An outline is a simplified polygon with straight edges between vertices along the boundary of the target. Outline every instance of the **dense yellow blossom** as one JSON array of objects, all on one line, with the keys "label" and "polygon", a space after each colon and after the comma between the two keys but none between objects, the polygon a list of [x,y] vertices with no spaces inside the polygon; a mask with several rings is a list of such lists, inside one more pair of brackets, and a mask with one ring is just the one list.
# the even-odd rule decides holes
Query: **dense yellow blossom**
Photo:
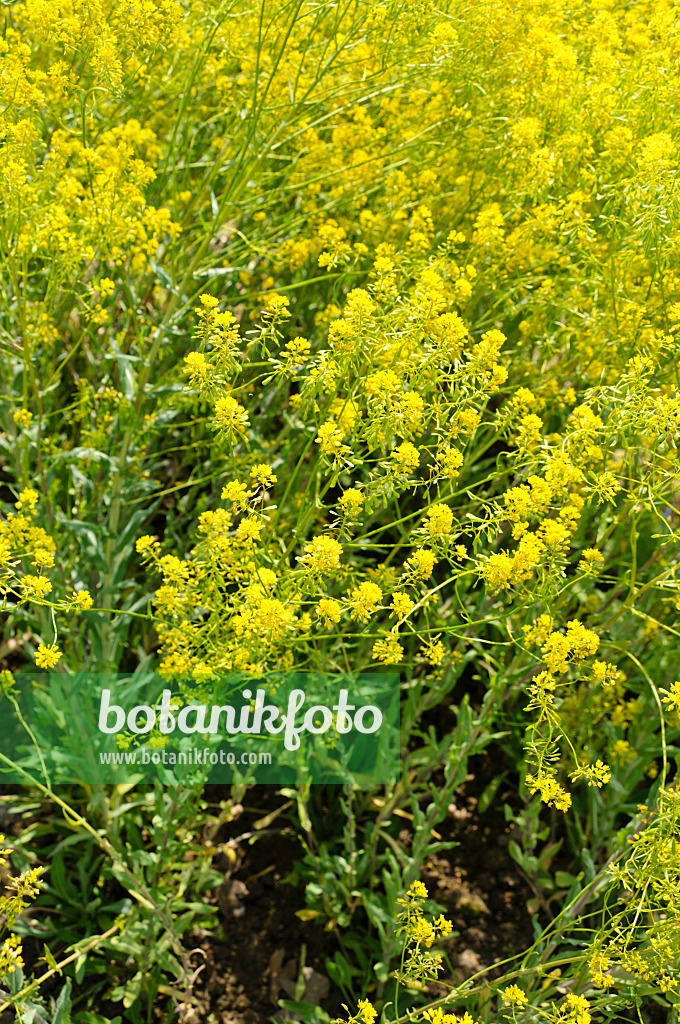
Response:
[{"label": "dense yellow blossom", "polygon": [[[429,843],[451,798],[424,804],[420,784],[445,792],[450,762],[490,733],[526,753],[526,770],[507,769],[521,787],[522,835],[543,912],[554,900],[536,837],[552,815],[579,806],[564,847],[635,804],[634,792],[657,775],[658,811],[633,838],[626,867],[612,861],[612,876],[636,907],[589,959],[595,985],[619,989],[639,983],[677,994],[676,809],[668,780],[680,706],[677,665],[679,433],[678,96],[677,9],[668,0],[549,2],[395,0],[389,3],[224,5],[203,0],[22,0],[4,5],[0,60],[0,262],[3,276],[1,593],[16,656],[35,647],[38,668],[66,670],[158,656],[162,678],[191,689],[224,672],[396,670],[411,732],[403,740],[404,779],[418,790],[411,807],[397,788],[385,795],[375,835],[398,845],[398,814],[424,814]],[[493,1010],[486,991],[480,1016],[539,1013],[550,1023],[588,1024],[595,1010],[571,983],[540,989],[528,969]],[[409,938],[422,954],[451,931],[446,919],[416,913],[428,891],[416,882],[409,890]],[[425,713],[461,721],[469,699],[470,736],[429,752]],[[457,1005],[423,1012],[430,1024],[473,1020]],[[376,1024],[383,989],[360,1001],[356,1021]],[[323,904],[353,916],[359,897],[333,892]],[[409,981],[433,980],[437,962],[412,960]],[[13,939],[0,952],[9,972],[23,963]],[[393,868],[369,862],[393,893]],[[382,910],[370,919],[377,933],[388,928]],[[610,856],[603,838],[592,864]]]}]

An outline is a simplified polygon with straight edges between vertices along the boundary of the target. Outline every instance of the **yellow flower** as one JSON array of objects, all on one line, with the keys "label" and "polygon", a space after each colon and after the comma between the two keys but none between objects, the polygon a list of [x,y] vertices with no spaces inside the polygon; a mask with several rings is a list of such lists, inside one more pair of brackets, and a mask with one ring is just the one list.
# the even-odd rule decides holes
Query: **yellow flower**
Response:
[{"label": "yellow flower", "polygon": [[319,427],[316,443],[320,445],[322,454],[327,455],[337,456],[347,449],[343,444],[344,433],[337,426],[335,420],[330,420]]},{"label": "yellow flower", "polygon": [[600,788],[611,780],[611,772],[608,765],[598,759],[594,765],[583,765],[578,767],[575,771],[571,773],[571,778],[575,780],[582,778],[586,778],[588,786]]},{"label": "yellow flower", "polygon": [[612,744],[611,751],[612,759],[621,764],[628,764],[634,760],[636,756],[636,751],[626,739],[618,739]]},{"label": "yellow flower", "polygon": [[250,475],[256,485],[260,487],[264,490],[268,487],[273,486],[277,481],[277,477],[270,466],[265,464],[261,464],[251,468]]},{"label": "yellow flower", "polygon": [[446,654],[446,650],[443,644],[440,640],[433,640],[420,648],[420,654],[430,665],[440,665]]},{"label": "yellow flower", "polygon": [[54,564],[54,558],[52,553],[44,549],[39,548],[34,551],[32,565],[41,568],[51,568]]},{"label": "yellow flower", "polygon": [[47,646],[40,644],[35,655],[35,660],[38,667],[45,668],[53,668],[57,663],[62,655],[57,646],[54,644]]},{"label": "yellow flower", "polygon": [[586,658],[595,654],[599,645],[599,639],[597,634],[583,626],[578,620],[572,620],[567,623],[567,630],[566,634],[573,656],[579,660]]},{"label": "yellow flower", "polygon": [[18,510],[22,510],[28,514],[33,515],[35,511],[39,497],[39,495],[37,491],[31,488],[25,488],[20,492],[19,499],[15,504],[15,506]]},{"label": "yellow flower", "polygon": [[273,322],[281,320],[288,316],[289,312],[290,300],[284,296],[273,293],[265,296],[264,307],[262,313],[263,317]]},{"label": "yellow flower", "polygon": [[339,500],[339,504],[346,516],[351,517],[357,516],[363,506],[364,498],[361,492],[356,488],[349,488],[344,491]]},{"label": "yellow flower", "polygon": [[230,395],[217,400],[215,404],[215,420],[219,427],[228,433],[235,432],[244,433],[249,424],[249,419],[246,410],[234,399]]},{"label": "yellow flower", "polygon": [[419,880],[414,880],[409,887],[409,893],[413,896],[420,900],[427,899],[429,894],[425,885]]},{"label": "yellow flower", "polygon": [[331,629],[334,623],[339,622],[342,614],[342,605],[334,599],[328,598],[322,598],[316,608],[316,616],[323,620],[326,628]]},{"label": "yellow flower", "polygon": [[366,622],[370,616],[376,609],[382,597],[382,591],[377,585],[371,582],[364,582],[357,588],[352,591],[349,598],[349,603],[352,610],[352,617]]},{"label": "yellow flower", "polygon": [[569,1024],[590,1024],[591,1020],[591,1016],[587,999],[574,993],[568,993],[566,999]]},{"label": "yellow flower", "polygon": [[259,569],[257,573],[258,580],[262,585],[268,589],[271,589],[276,583],[276,573],[270,569],[265,567]]},{"label": "yellow flower", "polygon": [[514,578],[514,573],[515,565],[513,557],[504,552],[497,552],[490,555],[480,570],[483,578],[492,593],[502,588],[509,586]]},{"label": "yellow flower", "polygon": [[675,681],[672,685],[670,691],[661,690],[668,695],[662,697],[662,701],[668,705],[670,711],[674,710],[680,712],[680,681]]},{"label": "yellow flower", "polygon": [[377,641],[373,646],[373,654],[376,659],[386,664],[398,664],[403,657],[404,650],[395,637],[392,635]]},{"label": "yellow flower", "polygon": [[39,600],[52,590],[52,583],[44,576],[27,575],[22,578],[21,583],[22,588],[25,594],[31,596],[35,595]]},{"label": "yellow flower", "polygon": [[431,576],[437,560],[433,552],[425,549],[417,549],[405,563],[406,570],[417,580],[426,580]]},{"label": "yellow flower", "polygon": [[394,592],[392,599],[392,606],[393,610],[392,614],[396,614],[400,618],[406,617],[414,607],[414,603],[404,592]]},{"label": "yellow flower", "polygon": [[198,352],[191,352],[184,359],[185,364],[184,371],[188,376],[191,385],[199,388],[206,385],[212,377],[212,369],[202,353]]},{"label": "yellow flower", "polygon": [[360,1017],[364,1024],[374,1024],[378,1013],[368,999],[361,999],[358,1003],[358,1016]]},{"label": "yellow flower", "polygon": [[554,806],[559,810],[566,811],[572,804],[570,793],[566,792],[553,776],[541,772],[535,777],[530,774],[526,775],[525,781],[528,788],[531,793],[540,792],[541,800],[550,806]]},{"label": "yellow flower", "polygon": [[225,485],[221,493],[222,500],[227,500],[231,501],[236,511],[247,508],[247,499],[249,493],[245,485],[237,481],[232,481]]},{"label": "yellow flower", "polygon": [[259,539],[264,523],[252,516],[250,516],[241,521],[237,529],[236,534],[237,539],[242,541],[247,544],[251,544]]},{"label": "yellow flower", "polygon": [[424,945],[427,949],[433,945],[436,935],[433,926],[422,917],[418,917],[410,921],[409,930],[410,938],[415,942]]},{"label": "yellow flower", "polygon": [[145,535],[139,538],[138,538],[135,545],[137,553],[141,555],[143,559],[151,558],[160,548],[160,544],[155,537],[149,535]]},{"label": "yellow flower", "polygon": [[525,637],[525,642],[529,647],[538,645],[544,643],[552,629],[553,624],[553,620],[551,616],[547,614],[541,614],[538,618],[532,625],[522,626]]},{"label": "yellow flower", "polygon": [[597,549],[593,548],[583,550],[582,557],[577,566],[577,571],[582,574],[589,575],[595,575],[600,571],[604,563],[604,557]]},{"label": "yellow flower", "polygon": [[391,452],[391,456],[402,471],[409,472],[413,470],[419,464],[420,456],[416,447],[410,442],[404,442]]},{"label": "yellow flower", "polygon": [[440,1006],[433,1009],[425,1009],[422,1016],[431,1024],[477,1024],[473,1019],[466,1011],[462,1018],[454,1014],[446,1014]]},{"label": "yellow flower", "polygon": [[78,611],[86,611],[92,608],[93,604],[93,600],[88,590],[82,590],[77,592],[74,590],[72,599]]},{"label": "yellow flower", "polygon": [[362,418],[362,413],[358,406],[355,402],[343,397],[338,397],[333,400],[329,407],[330,417],[337,422],[337,426],[345,436],[351,432],[356,422]]},{"label": "yellow flower", "polygon": [[503,990],[501,994],[503,1001],[515,1006],[522,1008],[528,1004],[528,997],[517,985],[513,984]]},{"label": "yellow flower", "polygon": [[339,568],[342,551],[342,545],[333,538],[328,536],[320,536],[315,538],[305,546],[303,554],[298,560],[311,572],[321,574],[333,573]]},{"label": "yellow flower", "polygon": [[19,428],[25,429],[29,426],[32,419],[32,413],[26,409],[21,408],[13,411],[13,421]]},{"label": "yellow flower", "polygon": [[563,634],[559,632],[553,632],[546,640],[541,649],[542,656],[550,672],[555,674],[559,674],[567,671],[568,667],[568,660],[570,653],[570,646],[568,638]]},{"label": "yellow flower", "polygon": [[426,527],[432,537],[438,537],[443,536],[449,533],[451,529],[453,521],[453,512],[447,505],[441,504],[435,504],[426,511]]},{"label": "yellow flower", "polygon": [[437,454],[437,460],[441,475],[449,479],[453,479],[457,475],[460,468],[463,464],[464,459],[462,453],[456,449],[445,446],[440,448]]}]

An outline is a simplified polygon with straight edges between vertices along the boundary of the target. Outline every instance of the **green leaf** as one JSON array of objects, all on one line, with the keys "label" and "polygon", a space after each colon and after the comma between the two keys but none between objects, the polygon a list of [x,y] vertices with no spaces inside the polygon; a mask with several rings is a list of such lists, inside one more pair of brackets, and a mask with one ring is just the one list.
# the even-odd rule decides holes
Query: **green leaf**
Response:
[{"label": "green leaf", "polygon": [[137,1001],[141,993],[144,980],[144,972],[138,971],[125,987],[122,1001],[125,1008],[128,1009]]},{"label": "green leaf", "polygon": [[491,782],[486,786],[479,798],[477,806],[477,810],[479,814],[484,814],[493,801],[502,783],[507,776],[507,772],[503,772],[493,778]]},{"label": "green leaf", "polygon": [[51,969],[56,970],[60,974],[62,974],[62,970],[58,965],[53,955],[47,946],[48,945],[44,945],[44,955],[43,959],[45,959]]},{"label": "green leaf", "polygon": [[572,875],[568,872],[561,870],[557,870],[554,877],[557,885],[562,888],[568,888],[582,877],[582,873],[577,876]]},{"label": "green leaf", "polygon": [[306,1002],[283,999],[279,999],[279,1006],[284,1009],[299,1016],[304,1024],[329,1024],[331,1018],[327,1012],[320,1007]]},{"label": "green leaf", "polygon": [[305,921],[309,921],[314,919],[322,915],[322,911],[310,909],[302,909],[295,912],[295,914],[300,920]]},{"label": "green leaf", "polygon": [[54,1005],[54,1011],[52,1019],[52,1024],[70,1024],[71,1020],[71,1001],[70,997],[71,989],[71,982],[69,978],[61,990],[57,999]]}]

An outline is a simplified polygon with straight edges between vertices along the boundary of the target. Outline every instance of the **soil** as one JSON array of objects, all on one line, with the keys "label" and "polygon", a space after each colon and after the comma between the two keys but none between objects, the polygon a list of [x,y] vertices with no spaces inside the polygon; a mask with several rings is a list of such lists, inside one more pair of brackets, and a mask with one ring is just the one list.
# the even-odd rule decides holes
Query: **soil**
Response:
[{"label": "soil", "polygon": [[[342,1003],[348,1001],[328,979],[325,961],[338,951],[338,938],[315,922],[301,920],[296,913],[305,909],[304,888],[285,882],[302,850],[293,832],[266,831],[253,843],[253,824],[283,803],[274,786],[256,789],[259,806],[248,809],[226,828],[222,841],[237,850],[236,862],[227,868],[225,882],[213,898],[219,907],[223,938],[207,932],[193,938],[203,964],[194,989],[194,1005],[186,1008],[182,1024],[279,1024],[300,1018],[278,1006],[279,1000],[296,997],[322,1007],[332,1018],[347,1019]],[[486,979],[493,980],[509,969],[493,966],[527,949],[533,942],[532,916],[526,904],[536,908],[536,892],[507,850],[515,827],[506,825],[501,798],[481,815],[477,808],[478,797],[497,769],[487,754],[470,760],[471,771],[437,830],[443,842],[453,841],[458,845],[430,857],[419,874],[431,897],[441,904],[455,931],[443,945],[444,967],[437,982],[430,983],[425,992],[428,1000],[444,996],[450,988],[487,967]],[[646,1024],[669,1024],[668,1008],[650,1002],[639,1009]],[[538,907],[539,923],[547,925],[551,916],[547,907]],[[407,850],[412,836],[406,828],[398,838]],[[552,869],[570,866],[557,855]],[[631,1024],[628,1017],[612,1020],[609,1024]]]},{"label": "soil", "polygon": [[[301,850],[296,837],[268,832],[251,845],[253,823],[283,801],[272,787],[257,787],[258,807],[250,808],[226,828],[222,843],[234,842],[239,855],[235,865],[227,869],[225,883],[214,897],[219,906],[224,935],[222,942],[209,933],[194,937],[192,945],[199,947],[205,960],[194,993],[197,1005],[189,1012],[189,1023],[208,1021],[212,1024],[261,1024],[265,1021],[291,1019],[290,1012],[278,1009],[279,998],[293,999],[296,979],[303,998],[321,1006],[333,1018],[344,1015],[342,994],[328,981],[325,960],[338,950],[338,939],[313,921],[302,921],[295,913],[305,909],[304,889],[284,882]],[[429,858],[420,874],[432,898],[444,907],[445,915],[452,921],[454,933],[442,948],[446,964],[438,982],[427,987],[428,997],[436,998],[467,977],[526,949],[534,939],[527,903],[535,894],[508,853],[508,831],[502,812],[491,807],[482,817],[476,812],[477,798],[485,783],[484,758],[478,758],[480,771],[471,773],[437,830],[443,841],[455,841],[458,845]],[[399,840],[408,849],[411,834],[404,828]],[[490,970],[490,979],[502,972]]]},{"label": "soil", "polygon": [[[338,942],[313,921],[302,922],[295,913],[305,907],[304,890],[283,882],[300,854],[299,843],[294,838],[266,835],[244,850],[239,869],[230,873],[216,896],[224,938],[219,942],[211,932],[199,936],[197,946],[203,951],[205,967],[198,979],[195,994],[199,1007],[189,1020],[202,1020],[212,1014],[215,1024],[261,1024],[277,1013],[279,998],[294,998],[296,981],[304,968],[325,979],[324,959],[335,951]],[[341,1011],[339,995],[326,982],[321,993],[325,998],[319,1001],[333,1017]],[[249,832],[248,826],[264,811],[262,806],[244,814],[239,820],[242,831]]]},{"label": "soil", "polygon": [[[279,1006],[279,999],[302,999],[323,1009],[332,1018],[347,1018],[342,1005],[347,1000],[329,980],[325,961],[338,951],[338,936],[312,920],[301,919],[296,913],[306,909],[304,887],[286,881],[303,851],[284,813],[276,815],[284,801],[276,787],[258,786],[247,795],[254,803],[223,828],[214,865],[224,871],[225,881],[212,895],[211,901],[218,909],[220,929],[195,933],[186,940],[196,971],[193,991],[175,1019],[185,1024],[278,1024],[299,1018]],[[425,994],[429,1000],[444,996],[449,988],[485,968],[491,981],[505,970],[493,966],[526,949],[534,939],[528,904],[536,903],[536,893],[507,851],[514,827],[507,825],[501,809],[503,796],[481,815],[477,808],[478,797],[497,768],[487,755],[470,760],[470,773],[436,831],[443,841],[458,844],[428,858],[419,876],[453,925],[454,933],[443,945],[444,967],[437,982],[429,984]],[[640,1007],[645,1024],[668,1024],[668,1010],[657,1003]],[[24,951],[29,968],[41,954],[39,945],[25,940]],[[205,796],[218,802],[226,796],[219,786]],[[406,827],[398,838],[406,851],[412,836]],[[114,1016],[117,1007],[99,1007],[99,1012]],[[540,924],[548,924],[548,912],[539,908]],[[2,786],[0,791],[7,793],[15,787]],[[609,1024],[625,1024],[622,1018]]]}]

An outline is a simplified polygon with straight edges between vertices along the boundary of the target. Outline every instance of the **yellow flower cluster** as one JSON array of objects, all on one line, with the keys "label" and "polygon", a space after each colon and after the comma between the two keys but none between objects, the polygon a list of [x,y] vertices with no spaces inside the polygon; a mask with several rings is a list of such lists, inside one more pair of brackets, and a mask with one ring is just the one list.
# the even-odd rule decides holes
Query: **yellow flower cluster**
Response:
[{"label": "yellow flower cluster", "polygon": [[[8,858],[12,850],[5,847],[0,853],[0,869],[3,873],[5,893],[0,897],[0,911],[3,915],[5,926],[10,929],[10,934],[4,940],[0,949],[0,977],[4,981],[18,969],[23,969],[25,965],[23,960],[21,939],[13,930],[17,919],[25,908],[29,905],[29,901],[37,896],[42,882],[41,875],[44,869],[40,866],[29,869],[13,876],[8,867]],[[6,836],[0,835],[0,844],[4,845]]]},{"label": "yellow flower cluster", "polygon": [[[609,778],[632,776],[668,772],[664,711],[674,728],[680,713],[680,683],[671,682],[677,651],[678,573],[671,552],[678,536],[680,310],[676,6],[671,0],[620,2],[409,0],[347,5],[272,2],[239,11],[205,0],[23,0],[6,5],[0,51],[0,252],[8,302],[3,322],[4,468],[18,499],[0,522],[1,595],[11,616],[30,615],[36,665],[48,671],[68,661],[67,641],[44,635],[48,612],[59,629],[67,612],[80,627],[73,650],[94,622],[96,575],[101,573],[103,605],[111,612],[142,566],[155,576],[150,610],[165,679],[199,683],[220,672],[399,665],[410,676],[408,701],[422,709],[448,700],[465,666],[488,682],[493,715],[527,693],[527,792],[565,812],[572,799],[558,779],[586,780],[591,807],[606,803]],[[604,986],[615,967],[669,991],[675,985],[673,936],[663,922],[677,917],[673,797],[666,794],[661,826],[635,843],[642,853],[620,883],[640,900],[640,919],[620,916],[618,939],[593,957],[592,970]],[[432,961],[417,958],[447,934],[445,918],[430,921],[417,909],[428,894],[415,882],[407,901],[411,978],[431,977]],[[571,991],[545,1019],[589,1024],[588,1002]],[[511,984],[503,1000],[514,1016],[524,1014],[529,992]],[[163,541],[144,533],[131,556],[134,531],[156,530],[156,513],[168,521]],[[355,1020],[374,1024],[381,1004],[362,1000]],[[633,951],[624,937],[644,919],[651,929]],[[149,638],[136,593],[124,609]],[[436,1007],[422,1016],[432,1024],[452,1024],[453,1016]],[[101,648],[113,660],[113,630],[104,625]]]}]

